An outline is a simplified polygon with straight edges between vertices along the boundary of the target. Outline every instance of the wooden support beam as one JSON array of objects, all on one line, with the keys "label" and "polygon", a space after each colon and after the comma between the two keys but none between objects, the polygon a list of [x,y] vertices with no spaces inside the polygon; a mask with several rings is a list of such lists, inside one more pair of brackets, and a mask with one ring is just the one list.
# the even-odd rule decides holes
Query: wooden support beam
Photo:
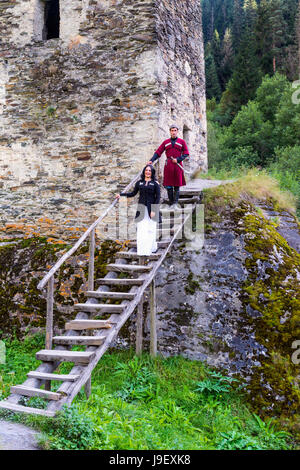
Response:
[{"label": "wooden support beam", "polygon": [[88,283],[88,289],[91,291],[95,290],[94,289],[94,264],[95,244],[95,228],[91,231],[90,236],[89,255],[89,264]]},{"label": "wooden support beam", "polygon": [[136,356],[141,355],[143,347],[143,298],[138,305],[137,309],[136,326]]},{"label": "wooden support beam", "polygon": [[[53,315],[54,293],[54,275],[49,279],[48,283],[47,296],[46,330],[46,334],[45,349],[51,350],[52,349],[53,341]],[[49,380],[45,381],[45,390],[47,391],[51,391],[51,382],[52,381]]]},{"label": "wooden support beam", "polygon": [[46,334],[45,349],[51,349],[52,347],[53,329],[53,313],[54,291],[54,276],[53,276],[49,279],[48,283],[47,298],[47,307],[46,328]]},{"label": "wooden support beam", "polygon": [[84,388],[86,397],[88,399],[91,393],[91,376],[90,376],[86,383]]},{"label": "wooden support beam", "polygon": [[156,298],[155,279],[153,279],[150,285],[150,354],[152,357],[156,357],[157,353],[157,336],[156,315]]},{"label": "wooden support beam", "polygon": [[[137,306],[136,328],[136,354],[137,356],[142,354],[143,344],[143,307],[144,295],[142,294],[139,302]],[[140,257],[140,261],[139,262],[141,266],[143,266],[145,262],[144,257]]]}]

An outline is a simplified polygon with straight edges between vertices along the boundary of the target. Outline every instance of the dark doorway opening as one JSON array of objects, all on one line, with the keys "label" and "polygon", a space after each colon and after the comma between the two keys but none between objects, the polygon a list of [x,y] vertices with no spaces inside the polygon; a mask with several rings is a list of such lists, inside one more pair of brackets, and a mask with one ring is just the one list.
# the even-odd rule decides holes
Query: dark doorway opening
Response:
[{"label": "dark doorway opening", "polygon": [[45,7],[45,20],[44,39],[48,40],[49,39],[59,38],[60,28],[60,13],[59,0],[47,0]]}]

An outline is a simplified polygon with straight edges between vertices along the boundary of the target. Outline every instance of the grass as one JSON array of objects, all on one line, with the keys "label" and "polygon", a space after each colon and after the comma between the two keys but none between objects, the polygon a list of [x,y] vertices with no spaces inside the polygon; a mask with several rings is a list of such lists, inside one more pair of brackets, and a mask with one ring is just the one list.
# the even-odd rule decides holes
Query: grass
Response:
[{"label": "grass", "polygon": [[268,201],[272,201],[278,209],[289,210],[296,214],[297,199],[291,192],[282,189],[278,180],[270,175],[267,170],[261,170],[254,168],[249,169],[249,168],[230,170],[217,170],[213,168],[206,174],[201,173],[194,177],[198,177],[212,179],[234,179],[233,183],[229,183],[222,187],[222,193],[230,198],[237,201],[246,200],[252,200],[256,199]]},{"label": "grass", "polygon": [[[0,413],[1,418],[16,420],[39,429],[41,433],[40,444],[46,449],[115,449],[155,450],[232,449],[292,449],[291,435],[276,426],[272,419],[264,421],[252,413],[238,382],[208,368],[205,364],[180,357],[152,359],[147,353],[137,359],[132,351],[114,351],[106,354],[93,372],[91,396],[87,401],[82,391],[76,398],[71,407],[67,408],[54,419],[27,415],[19,415],[4,411]],[[6,340],[7,354],[7,363],[0,366],[0,374],[2,378],[0,389],[3,397],[8,395],[10,385],[20,383],[24,380],[27,372],[35,367],[34,354],[42,345],[42,336],[35,336],[22,342]],[[61,372],[68,372],[71,365],[67,364],[61,367]]]}]

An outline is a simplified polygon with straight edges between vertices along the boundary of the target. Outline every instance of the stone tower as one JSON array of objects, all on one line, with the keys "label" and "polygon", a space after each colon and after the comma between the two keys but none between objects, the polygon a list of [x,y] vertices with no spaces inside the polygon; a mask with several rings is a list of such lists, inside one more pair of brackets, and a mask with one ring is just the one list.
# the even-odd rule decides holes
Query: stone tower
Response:
[{"label": "stone tower", "polygon": [[0,7],[0,238],[19,233],[30,235],[35,233],[67,239],[73,236],[75,226],[80,231],[91,223],[112,200],[120,183],[127,184],[140,170],[162,140],[168,137],[169,124],[174,121],[181,127],[179,135],[187,140],[191,152],[190,169],[207,168],[206,141],[205,81],[200,0],[1,0]]}]

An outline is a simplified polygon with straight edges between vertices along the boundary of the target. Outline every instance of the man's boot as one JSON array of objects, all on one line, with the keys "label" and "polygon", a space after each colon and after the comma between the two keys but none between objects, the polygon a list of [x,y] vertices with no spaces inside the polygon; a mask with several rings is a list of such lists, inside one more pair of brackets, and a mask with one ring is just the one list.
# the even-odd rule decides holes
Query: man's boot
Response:
[{"label": "man's boot", "polygon": [[169,205],[172,206],[174,204],[174,200],[173,187],[169,187],[171,188],[167,188],[168,197],[169,201]]},{"label": "man's boot", "polygon": [[174,187],[174,206],[176,209],[179,208],[178,203],[180,191],[180,188],[178,187]]}]

